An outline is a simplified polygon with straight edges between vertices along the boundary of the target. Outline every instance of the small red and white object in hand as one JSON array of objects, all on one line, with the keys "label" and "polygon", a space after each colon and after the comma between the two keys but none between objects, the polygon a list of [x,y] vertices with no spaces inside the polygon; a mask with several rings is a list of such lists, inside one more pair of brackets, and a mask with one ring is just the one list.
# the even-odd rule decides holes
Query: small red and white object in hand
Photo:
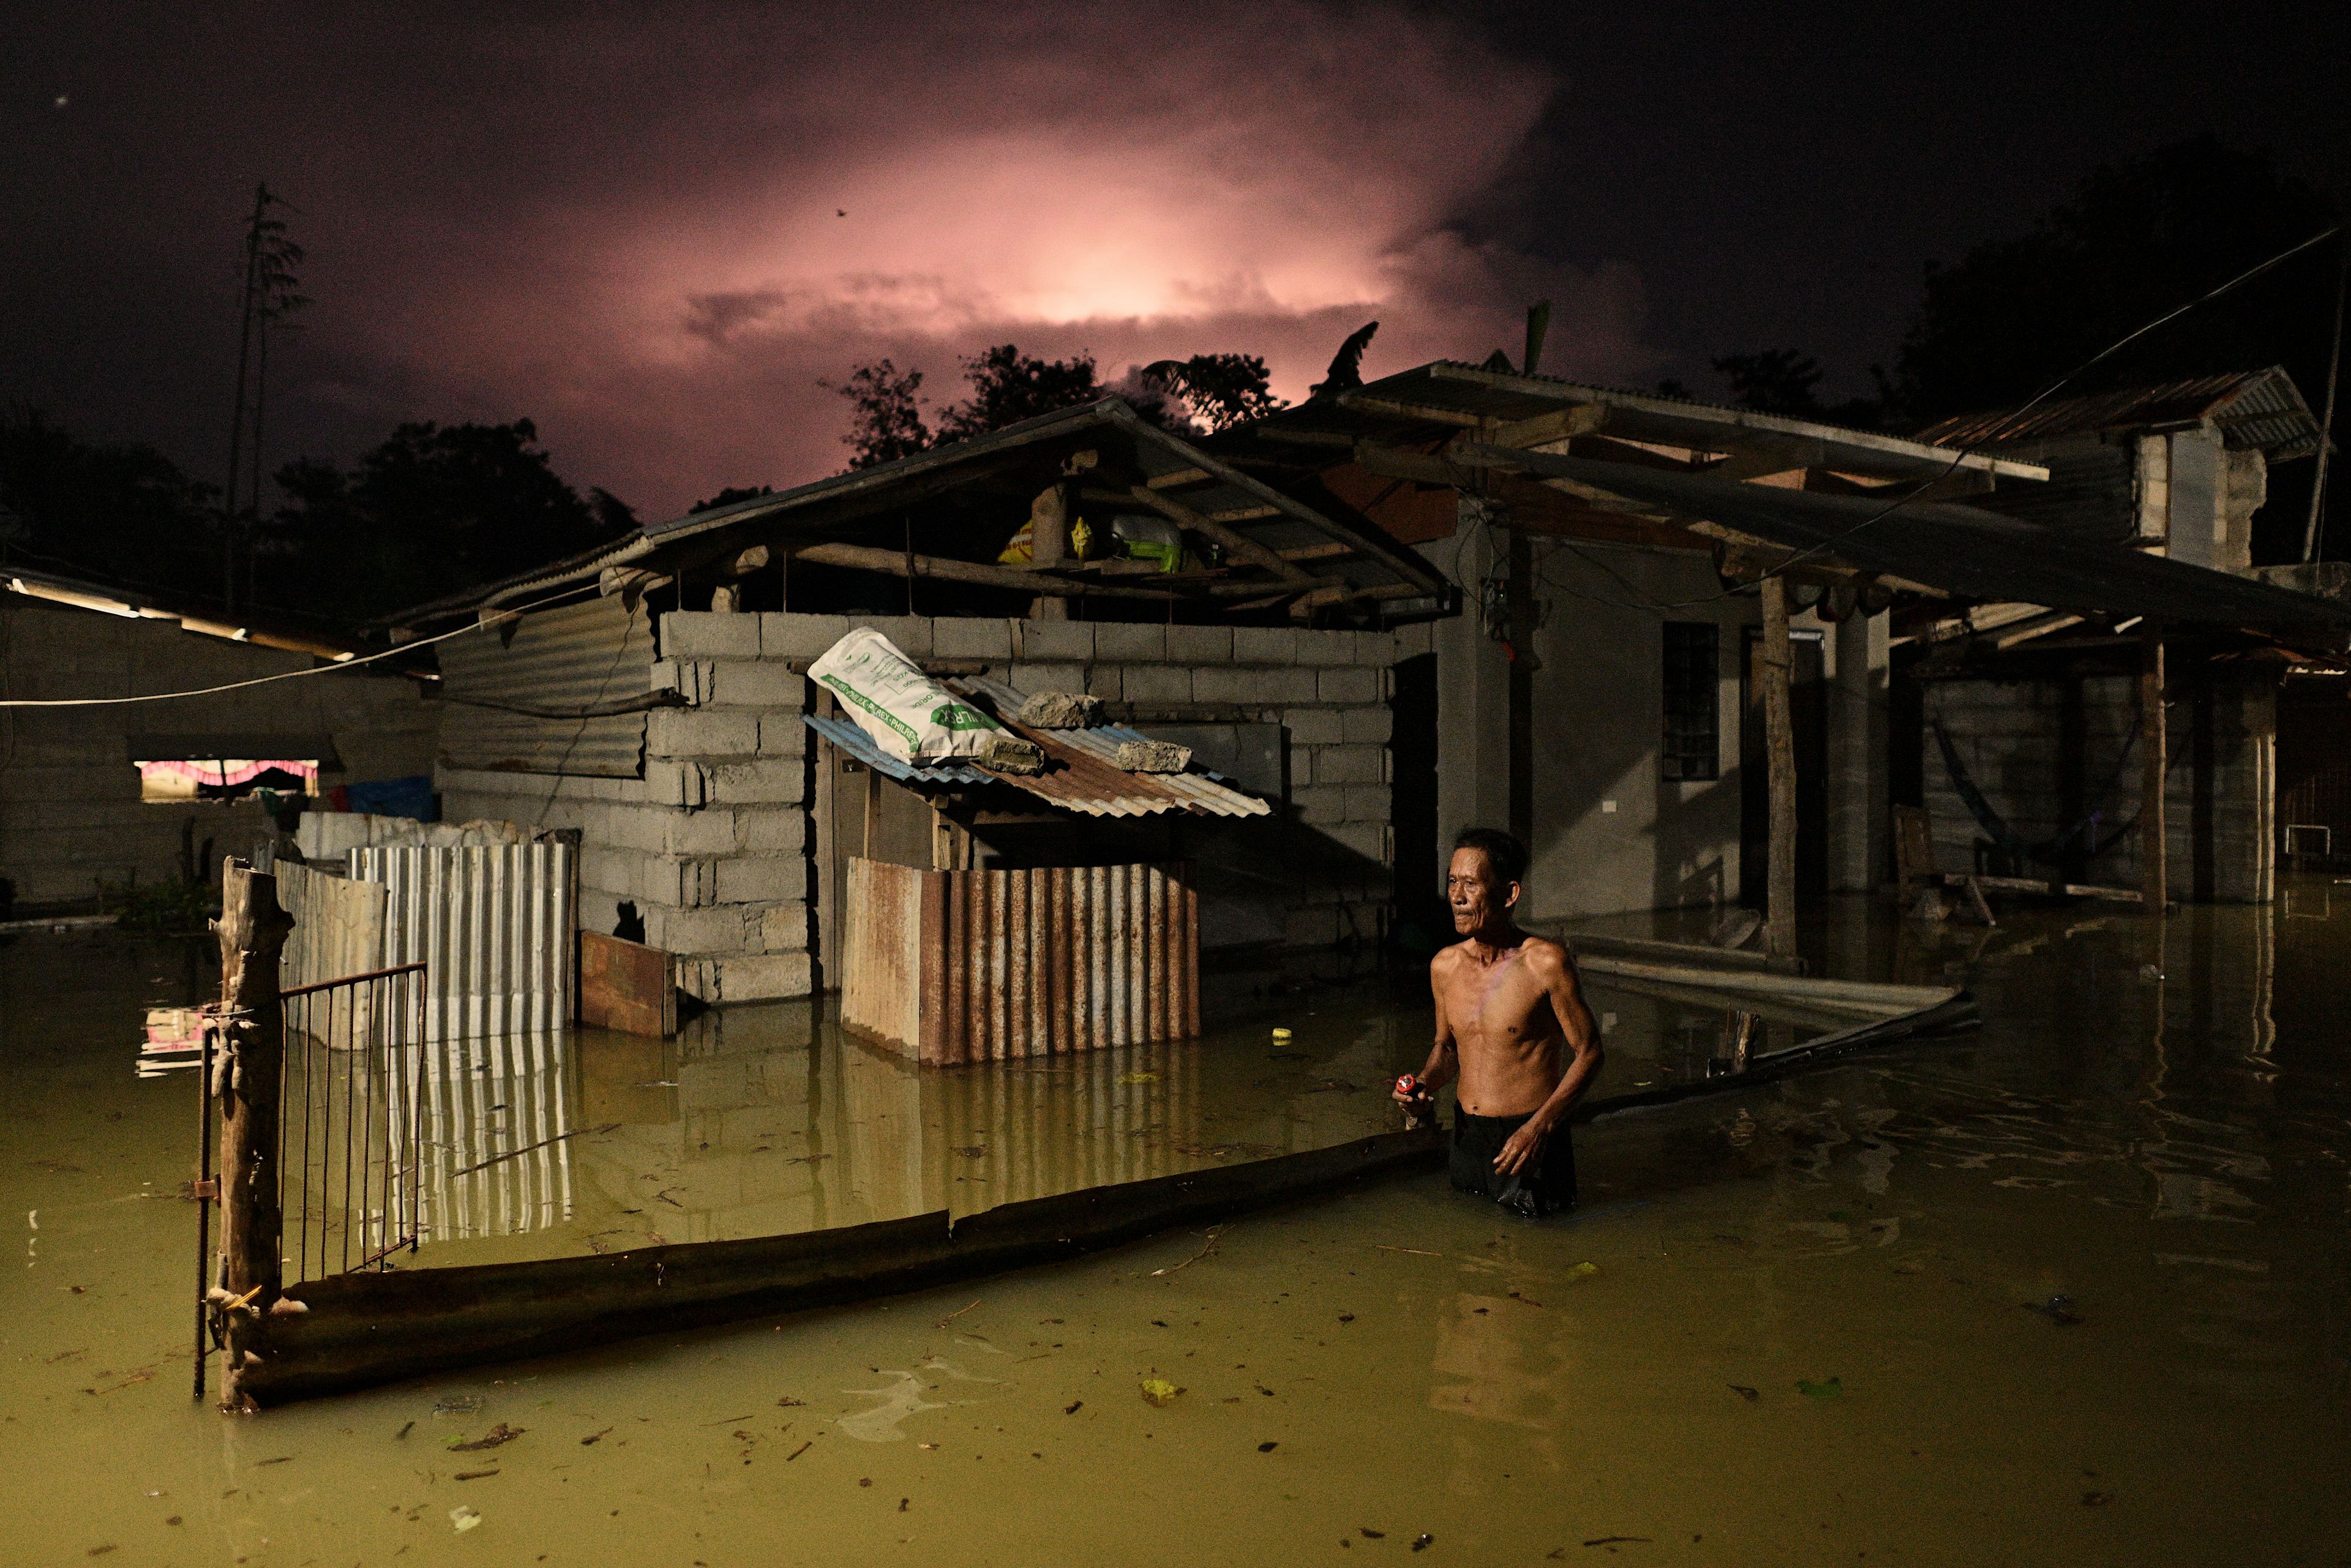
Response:
[{"label": "small red and white object in hand", "polygon": [[1416,1129],[1432,1124],[1435,1106],[1434,1092],[1420,1082],[1416,1074],[1405,1073],[1395,1080],[1394,1097],[1404,1109],[1408,1129]]}]

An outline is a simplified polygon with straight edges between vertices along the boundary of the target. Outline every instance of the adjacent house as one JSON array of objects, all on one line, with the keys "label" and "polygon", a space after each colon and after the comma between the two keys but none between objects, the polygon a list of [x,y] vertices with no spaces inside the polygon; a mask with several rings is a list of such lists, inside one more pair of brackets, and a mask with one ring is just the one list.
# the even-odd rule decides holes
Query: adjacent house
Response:
[{"label": "adjacent house", "polygon": [[[360,642],[326,631],[242,619],[232,623],[153,594],[10,566],[0,579],[0,698],[39,705],[0,707],[0,871],[20,904],[40,910],[92,904],[103,887],[213,877],[221,854],[246,852],[268,825],[254,798],[262,790],[315,796],[350,783],[422,774],[432,765],[439,710],[413,677],[374,665],[249,685],[245,683],[346,664],[362,651]],[[152,693],[204,691],[169,702],[126,701]]]}]

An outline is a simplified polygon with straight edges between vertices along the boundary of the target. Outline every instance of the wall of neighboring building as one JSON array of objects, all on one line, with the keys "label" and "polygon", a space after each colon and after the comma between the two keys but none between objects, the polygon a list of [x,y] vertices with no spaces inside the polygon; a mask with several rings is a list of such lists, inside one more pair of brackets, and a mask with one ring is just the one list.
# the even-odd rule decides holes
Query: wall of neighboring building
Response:
[{"label": "wall of neighboring building", "polygon": [[[684,693],[690,706],[651,714],[641,779],[440,768],[445,816],[490,817],[582,831],[581,923],[611,931],[623,900],[637,906],[647,942],[682,956],[684,988],[709,1002],[806,996],[819,977],[816,764],[804,722],[811,687],[788,663],[820,655],[853,625],[872,625],[912,657],[981,661],[1021,690],[1071,689],[1145,706],[1199,704],[1242,711],[1280,726],[1286,739],[1289,818],[1314,852],[1311,874],[1290,875],[1301,859],[1258,867],[1256,903],[1271,906],[1271,922],[1251,921],[1238,933],[1294,946],[1320,946],[1354,936],[1376,941],[1391,887],[1387,706],[1397,641],[1388,633],[959,618],[857,618],[803,614],[679,612],[662,616],[652,685]],[[1222,915],[1204,906],[1203,946],[1218,943]]]},{"label": "wall of neighboring building", "polygon": [[[1523,909],[1535,919],[1728,902],[1738,899],[1741,812],[1742,638],[1760,615],[1753,596],[1725,596],[1708,556],[1582,543],[1573,550],[1546,540],[1537,547],[1542,619],[1534,642],[1533,859]],[[1509,652],[1484,629],[1473,591],[1463,615],[1424,629],[1439,658],[1441,845],[1463,827],[1509,825]],[[1662,777],[1664,622],[1671,619],[1717,624],[1717,779],[1684,781]],[[1422,549],[1472,586],[1502,570],[1499,531],[1474,528]],[[1696,601],[1661,612],[1646,605]]]},{"label": "wall of neighboring building", "polygon": [[[341,766],[321,772],[321,787],[430,772],[439,711],[410,680],[365,668],[164,703],[0,711],[0,874],[14,881],[19,901],[39,904],[93,899],[99,883],[155,882],[176,875],[187,826],[197,844],[212,838],[214,856],[247,853],[265,822],[257,806],[243,802],[144,802],[131,751],[133,735],[278,737],[288,758],[334,757]],[[134,619],[0,594],[0,694],[12,698],[120,696],[220,685],[316,666],[313,657],[185,632],[168,621]]]},{"label": "wall of neighboring building", "polygon": [[[2028,844],[2047,843],[2097,811],[2094,851],[2077,869],[2086,883],[2136,888],[2140,879],[2136,822],[2140,792],[2137,677],[2116,674],[2065,681],[1940,680],[1926,686],[1922,773],[1939,870],[1977,871],[1979,844],[1990,841],[1958,789],[1934,732],[1939,725],[1970,779],[1995,812]],[[2167,846],[2171,897],[2198,902],[2267,902],[2273,894],[2276,693],[2267,681],[2230,681],[2175,666],[2168,713]],[[2048,875],[2048,863],[2003,867],[2011,875]]]}]

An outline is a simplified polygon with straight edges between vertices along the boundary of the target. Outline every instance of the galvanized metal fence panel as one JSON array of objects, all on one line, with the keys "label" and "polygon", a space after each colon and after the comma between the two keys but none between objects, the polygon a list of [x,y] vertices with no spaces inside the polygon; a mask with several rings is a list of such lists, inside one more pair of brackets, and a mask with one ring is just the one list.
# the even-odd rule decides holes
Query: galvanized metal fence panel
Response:
[{"label": "galvanized metal fence panel", "polygon": [[430,977],[422,1014],[423,1040],[443,1040],[540,1032],[561,1026],[570,1019],[576,941],[576,847],[565,842],[541,841],[523,844],[431,848],[380,845],[350,851],[352,875],[387,888],[385,960],[387,965],[423,961]]},{"label": "galvanized metal fence panel", "polygon": [[440,731],[440,759],[452,767],[613,778],[641,777],[647,719],[643,712],[584,718],[549,717],[643,695],[650,690],[655,641],[642,601],[632,607],[614,595],[532,613],[511,624],[443,643],[439,653],[446,710]]},{"label": "galvanized metal fence panel", "polygon": [[385,967],[383,949],[387,893],[381,885],[286,859],[275,864],[278,899],[295,923],[280,958],[281,985],[291,989]]}]

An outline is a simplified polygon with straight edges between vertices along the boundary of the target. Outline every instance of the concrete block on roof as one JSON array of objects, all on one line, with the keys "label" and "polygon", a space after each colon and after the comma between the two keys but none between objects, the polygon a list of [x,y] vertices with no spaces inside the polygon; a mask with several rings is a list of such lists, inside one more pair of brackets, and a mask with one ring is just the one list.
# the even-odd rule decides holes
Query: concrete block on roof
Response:
[{"label": "concrete block on roof", "polygon": [[761,639],[760,617],[752,614],[703,612],[672,612],[661,616],[660,648],[664,658],[695,658],[716,657],[754,658],[759,656]]},{"label": "concrete block on roof", "polygon": [[1369,743],[1384,745],[1391,740],[1393,732],[1393,711],[1385,706],[1358,707],[1342,710],[1343,738],[1350,743]]},{"label": "concrete block on roof", "polygon": [[1380,672],[1361,667],[1322,669],[1317,673],[1316,700],[1332,704],[1368,704],[1379,702],[1382,696]]},{"label": "concrete block on roof", "polygon": [[1042,663],[1062,662],[1087,663],[1094,657],[1094,625],[1088,622],[1023,620],[1013,623],[1013,657],[1021,661]]},{"label": "concrete block on roof", "polygon": [[931,654],[943,659],[948,658],[1008,661],[1012,656],[1012,623],[1005,620],[987,618],[939,617],[931,623]]},{"label": "concrete block on roof", "polygon": [[771,655],[758,662],[724,661],[708,664],[705,701],[717,706],[799,711],[806,706],[807,684],[805,677],[792,673],[779,658]]},{"label": "concrete block on roof", "polygon": [[1178,625],[1165,626],[1166,659],[1170,664],[1185,665],[1220,664],[1232,662],[1234,643],[1233,628],[1220,625]]},{"label": "concrete block on roof", "polygon": [[1283,718],[1293,748],[1338,743],[1347,738],[1344,730],[1344,714],[1342,709],[1301,708],[1284,713]]},{"label": "concrete block on roof", "polygon": [[727,904],[764,903],[806,898],[808,861],[798,853],[761,855],[740,855],[716,862],[716,901]]},{"label": "concrete block on roof", "polygon": [[1093,623],[1095,658],[1098,662],[1160,664],[1165,661],[1165,626],[1155,623],[1104,622]]},{"label": "concrete block on roof", "polygon": [[847,615],[766,612],[758,616],[760,625],[760,650],[763,657],[772,660],[820,657],[855,624]]},{"label": "concrete block on roof", "polygon": [[1290,629],[1241,626],[1232,629],[1234,663],[1244,664],[1288,664],[1298,661],[1299,633]]},{"label": "concrete block on roof", "polygon": [[693,709],[656,709],[647,715],[646,748],[649,755],[670,757],[747,757],[758,754],[760,741],[759,716],[754,713]]},{"label": "concrete block on roof", "polygon": [[1125,667],[1123,674],[1123,698],[1131,702],[1188,702],[1194,700],[1195,683],[1193,670],[1183,666],[1135,664]]},{"label": "concrete block on roof", "polygon": [[718,804],[785,804],[799,802],[805,792],[804,765],[799,758],[744,762],[722,762],[709,765],[709,801]]}]

